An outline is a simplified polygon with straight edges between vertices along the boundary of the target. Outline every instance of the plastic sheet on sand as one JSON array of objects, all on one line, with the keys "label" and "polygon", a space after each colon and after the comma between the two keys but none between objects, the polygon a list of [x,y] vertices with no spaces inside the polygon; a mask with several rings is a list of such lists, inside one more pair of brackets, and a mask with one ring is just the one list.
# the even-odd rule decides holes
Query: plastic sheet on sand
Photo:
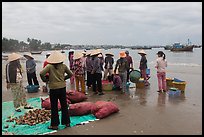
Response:
[{"label": "plastic sheet on sand", "polygon": [[[16,135],[35,135],[46,134],[54,132],[57,132],[57,130],[54,130],[54,131],[47,128],[50,124],[50,121],[45,122],[47,123],[32,125],[34,126],[24,125],[15,125],[15,127],[11,126],[15,124],[15,120],[14,122],[6,122],[8,116],[17,117],[21,115],[24,115],[25,112],[30,111],[27,109],[20,109],[23,111],[19,112],[15,112],[14,110],[13,103],[12,101],[8,102],[3,102],[2,105],[2,133],[8,132],[12,133]],[[96,117],[92,114],[87,114],[89,115],[77,116],[71,116],[70,119],[71,121],[70,126],[72,127],[78,124],[85,123],[96,120]],[[41,109],[41,99],[39,98],[31,98],[27,100],[28,103],[35,108]],[[65,128],[65,126],[63,125],[59,125],[59,130],[61,130]],[[59,111],[59,116],[61,120],[61,111]],[[3,127],[6,125],[10,126],[7,128]]]}]

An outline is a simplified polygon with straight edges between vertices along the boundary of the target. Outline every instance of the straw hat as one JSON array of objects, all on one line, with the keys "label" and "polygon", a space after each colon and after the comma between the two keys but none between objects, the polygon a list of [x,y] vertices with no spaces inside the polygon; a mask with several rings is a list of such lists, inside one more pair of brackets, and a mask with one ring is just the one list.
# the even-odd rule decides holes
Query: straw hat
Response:
[{"label": "straw hat", "polygon": [[126,55],[124,51],[122,51],[121,53],[120,51],[120,56],[121,58],[125,58],[126,56]]},{"label": "straw hat", "polygon": [[104,57],[103,56],[102,54],[98,54],[99,59],[100,57]]},{"label": "straw hat", "polygon": [[21,55],[16,53],[11,53],[13,54],[8,55],[8,61],[10,62],[21,58],[22,56]]},{"label": "straw hat", "polygon": [[91,56],[97,55],[101,53],[101,50],[99,49],[95,50],[94,49],[91,53]]},{"label": "straw hat", "polygon": [[66,56],[60,52],[58,51],[53,51],[47,59],[47,62],[53,64],[59,63],[63,62],[66,58]]},{"label": "straw hat", "polygon": [[28,57],[32,58],[33,59],[35,58],[30,54],[32,53],[28,53],[24,55],[23,56],[28,59]]},{"label": "straw hat", "polygon": [[146,55],[145,51],[143,50],[141,50],[137,53],[140,54],[145,54]]},{"label": "straw hat", "polygon": [[91,51],[87,51],[86,54],[86,56],[90,56],[91,55]]},{"label": "straw hat", "polygon": [[87,54],[86,51],[84,51],[81,53],[86,55]]},{"label": "straw hat", "polygon": [[81,58],[82,56],[83,58],[83,54],[79,52],[75,52],[74,55],[73,59],[76,60]]},{"label": "straw hat", "polygon": [[115,56],[113,54],[109,52],[109,53],[104,54],[107,56],[110,55],[111,56]]},{"label": "straw hat", "polygon": [[114,74],[119,74],[118,68],[117,70],[116,68],[116,73]]}]

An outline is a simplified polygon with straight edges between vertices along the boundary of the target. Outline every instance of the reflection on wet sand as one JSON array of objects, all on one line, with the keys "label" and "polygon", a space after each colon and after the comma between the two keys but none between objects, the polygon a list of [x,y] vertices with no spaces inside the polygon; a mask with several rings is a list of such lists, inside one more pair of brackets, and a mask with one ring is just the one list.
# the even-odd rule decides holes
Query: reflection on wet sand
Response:
[{"label": "reflection on wet sand", "polygon": [[178,96],[169,96],[168,99],[169,103],[174,104],[175,104],[175,105],[180,103],[186,100],[185,96],[185,92],[181,92]]}]

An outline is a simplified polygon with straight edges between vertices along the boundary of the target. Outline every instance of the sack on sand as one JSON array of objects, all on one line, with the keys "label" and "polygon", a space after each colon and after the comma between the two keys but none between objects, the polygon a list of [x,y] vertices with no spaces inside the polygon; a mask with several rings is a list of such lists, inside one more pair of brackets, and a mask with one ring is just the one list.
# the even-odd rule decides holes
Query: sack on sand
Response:
[{"label": "sack on sand", "polygon": [[102,101],[98,101],[94,104],[96,104],[99,110],[94,113],[92,114],[94,114],[96,118],[101,119],[106,117],[110,115],[119,111],[119,110],[118,106],[114,103],[112,102]]},{"label": "sack on sand", "polygon": [[72,104],[75,103],[81,102],[87,99],[86,95],[83,93],[79,92],[75,90],[68,90],[66,93],[66,97],[70,100]]},{"label": "sack on sand", "polygon": [[96,105],[94,104],[96,103],[88,102],[79,102],[81,103],[70,104],[69,107],[69,112],[70,116],[79,116],[88,114],[96,112],[98,109]]},{"label": "sack on sand", "polygon": [[[47,110],[51,110],[51,104],[49,96],[48,98],[44,99],[41,98],[41,107],[46,109]],[[58,110],[61,110],[61,106],[59,100],[58,101]]]}]

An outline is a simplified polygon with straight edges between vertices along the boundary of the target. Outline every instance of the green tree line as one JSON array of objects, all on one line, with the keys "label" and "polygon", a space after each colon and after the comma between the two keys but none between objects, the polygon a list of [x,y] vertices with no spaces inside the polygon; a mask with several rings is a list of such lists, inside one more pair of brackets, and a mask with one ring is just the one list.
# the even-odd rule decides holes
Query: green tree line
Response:
[{"label": "green tree line", "polygon": [[[38,51],[47,50],[51,50],[52,46],[51,43],[48,42],[42,43],[41,40],[36,39],[32,38],[33,39],[28,38],[27,41],[27,42],[15,40],[16,39],[10,39],[3,37],[2,40],[2,50],[3,52],[7,52],[10,51],[8,52],[24,51]],[[60,46],[60,44],[57,45]]]}]

